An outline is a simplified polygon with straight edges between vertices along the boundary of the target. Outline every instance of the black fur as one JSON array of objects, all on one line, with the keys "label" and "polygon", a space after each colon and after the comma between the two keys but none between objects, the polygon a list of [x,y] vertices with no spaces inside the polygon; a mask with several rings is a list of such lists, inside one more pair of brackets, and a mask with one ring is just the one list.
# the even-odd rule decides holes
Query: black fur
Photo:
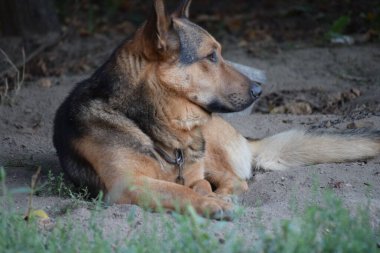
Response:
[{"label": "black fur", "polygon": [[[82,138],[88,131],[99,131],[96,134],[104,143],[113,142],[108,144],[120,144],[131,147],[149,156],[154,157],[150,147],[143,146],[138,139],[131,135],[118,133],[117,130],[111,132],[106,130],[113,127],[112,123],[108,123],[104,118],[111,118],[116,111],[118,117],[127,121],[133,121],[144,131],[148,134],[150,130],[148,126],[152,124],[154,111],[147,101],[141,101],[143,90],[133,89],[128,85],[128,80],[122,75],[113,69],[115,57],[115,52],[109,60],[88,79],[76,85],[69,95],[57,111],[54,122],[54,129],[53,142],[57,152],[62,168],[76,186],[82,187],[86,186],[94,198],[100,190],[104,190],[104,186],[90,164],[74,150],[73,141]],[[112,108],[109,113],[105,110],[99,110],[96,115],[90,115],[86,112],[94,101],[98,101]],[[106,124],[110,124],[105,128],[101,126]]]},{"label": "black fur", "polygon": [[235,111],[228,107],[224,104],[216,100],[214,100],[205,107],[206,110],[210,112],[223,113],[228,113],[235,112]]},{"label": "black fur", "polygon": [[179,26],[175,28],[175,29],[178,34],[180,42],[180,63],[185,64],[191,64],[197,61],[202,57],[198,55],[198,50],[203,41],[203,37],[208,33],[200,27],[191,22],[186,19],[180,19],[184,24],[183,26]]}]

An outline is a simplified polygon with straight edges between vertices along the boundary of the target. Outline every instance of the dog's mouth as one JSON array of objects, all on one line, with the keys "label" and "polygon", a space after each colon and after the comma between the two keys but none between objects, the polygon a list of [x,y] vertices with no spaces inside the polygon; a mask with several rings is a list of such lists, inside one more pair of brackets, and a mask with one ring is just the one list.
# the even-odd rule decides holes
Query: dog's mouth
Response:
[{"label": "dog's mouth", "polygon": [[228,94],[225,99],[215,98],[209,103],[205,106],[202,107],[209,112],[223,113],[227,113],[238,112],[243,110],[247,108],[251,105],[260,97],[262,92],[261,85],[255,82],[251,82],[250,88],[247,94],[234,93]]},{"label": "dog's mouth", "polygon": [[247,108],[251,105],[256,101],[258,97],[256,98],[245,99],[240,96],[237,94],[230,94],[228,97],[228,102],[223,102],[217,99],[215,99],[205,106],[203,106],[204,109],[209,112],[214,113],[227,113],[238,112],[243,110]]},{"label": "dog's mouth", "polygon": [[211,113],[227,113],[236,112],[231,107],[227,106],[223,103],[218,100],[215,99],[210,103],[203,107],[205,110]]}]

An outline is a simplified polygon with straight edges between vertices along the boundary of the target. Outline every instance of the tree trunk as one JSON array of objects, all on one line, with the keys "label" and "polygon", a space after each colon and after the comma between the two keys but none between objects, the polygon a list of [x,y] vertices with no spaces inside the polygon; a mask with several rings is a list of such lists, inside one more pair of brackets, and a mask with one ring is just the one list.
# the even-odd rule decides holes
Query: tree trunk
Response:
[{"label": "tree trunk", "polygon": [[0,30],[4,36],[5,35],[29,37],[35,35],[42,35],[54,32],[60,32],[60,27],[57,15],[54,6],[54,1],[50,0],[0,0]]}]

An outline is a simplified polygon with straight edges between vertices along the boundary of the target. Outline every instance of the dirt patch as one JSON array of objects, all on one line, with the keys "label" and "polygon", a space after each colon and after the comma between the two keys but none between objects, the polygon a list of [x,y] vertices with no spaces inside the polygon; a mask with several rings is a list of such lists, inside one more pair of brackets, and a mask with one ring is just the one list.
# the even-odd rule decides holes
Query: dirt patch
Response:
[{"label": "dirt patch", "polygon": [[[372,45],[335,48],[305,48],[274,53],[264,58],[253,58],[244,51],[229,45],[225,54],[226,58],[263,69],[268,73],[268,84],[263,85],[266,93],[255,109],[261,113],[248,116],[229,115],[225,117],[245,136],[259,138],[292,128],[334,128],[341,129],[365,126],[380,129],[379,101],[380,93],[380,75],[378,61],[380,57],[379,45]],[[370,209],[373,224],[378,227],[380,218],[380,160],[376,159],[366,162],[318,165],[301,168],[294,168],[288,171],[259,173],[249,182],[250,190],[240,197],[240,203],[244,208],[243,216],[233,222],[227,224],[226,229],[236,228],[243,236],[253,236],[249,226],[259,221],[268,226],[274,221],[292,216],[291,203],[294,199],[302,206],[309,202],[315,188],[319,192],[329,188],[343,199],[347,207],[352,209],[370,200]],[[56,109],[76,83],[89,75],[68,75],[64,74],[60,77],[48,76],[49,85],[43,85],[39,78],[28,81],[20,91],[12,106],[4,105],[0,107],[0,165],[5,167],[7,174],[7,185],[11,188],[26,187],[37,166],[42,166],[42,176],[40,184],[48,181],[48,171],[52,170],[54,175],[59,175],[60,169],[52,142],[52,123]],[[34,199],[34,206],[46,210],[51,217],[69,219],[85,226],[88,220],[90,207],[85,203],[46,194]],[[148,213],[137,207],[126,205],[115,205],[105,209],[103,215],[107,220],[107,225],[103,228],[108,231],[129,231],[147,223],[144,217],[154,220],[160,219],[156,214]],[[266,114],[275,108],[301,102],[310,106],[311,111],[299,113],[304,115]],[[15,197],[17,209],[24,210],[27,204],[27,195],[20,194]],[[132,211],[137,213],[136,223],[132,229],[125,219]],[[96,57],[96,64],[89,65],[88,73],[92,71],[97,63],[106,58],[105,53]],[[350,76],[362,77],[366,79],[347,78],[335,73],[351,73]],[[214,226],[218,226],[218,222],[213,221]]]},{"label": "dirt patch", "polygon": [[287,114],[294,114],[298,115],[319,113],[320,114],[348,114],[360,110],[362,114],[368,113],[376,114],[380,108],[380,100],[373,98],[371,99],[367,97],[367,99],[361,98],[362,92],[356,88],[352,88],[346,91],[340,92],[335,92],[312,88],[308,90],[284,90],[276,92],[273,92],[263,97],[256,105],[252,111],[258,113]]}]

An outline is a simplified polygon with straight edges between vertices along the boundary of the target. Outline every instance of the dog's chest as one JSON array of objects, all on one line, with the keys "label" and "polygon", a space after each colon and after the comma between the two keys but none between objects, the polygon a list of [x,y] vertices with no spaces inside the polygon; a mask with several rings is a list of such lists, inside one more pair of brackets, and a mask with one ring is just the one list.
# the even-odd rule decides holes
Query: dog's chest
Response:
[{"label": "dog's chest", "polygon": [[183,164],[170,164],[167,162],[165,162],[161,165],[164,167],[160,174],[159,179],[175,183],[182,184],[186,186],[191,186],[195,182],[199,180],[204,179],[204,161],[203,157],[196,159],[196,161],[189,161],[187,155],[184,159]]}]

